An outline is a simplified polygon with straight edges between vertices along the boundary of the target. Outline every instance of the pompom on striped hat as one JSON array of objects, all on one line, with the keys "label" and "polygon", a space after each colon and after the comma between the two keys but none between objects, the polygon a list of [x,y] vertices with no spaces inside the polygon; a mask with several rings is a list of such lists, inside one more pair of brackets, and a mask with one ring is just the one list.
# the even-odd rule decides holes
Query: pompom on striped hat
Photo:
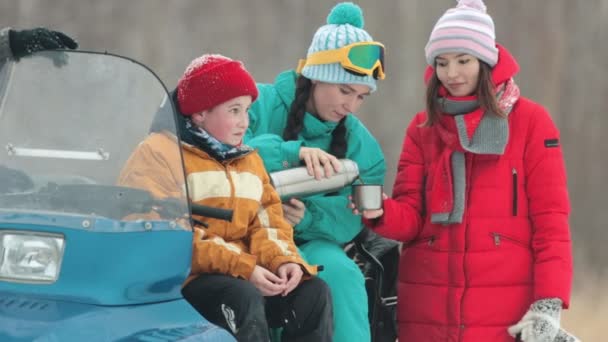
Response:
[{"label": "pompom on striped hat", "polygon": [[434,66],[436,57],[441,54],[446,53],[466,53],[476,57],[482,61],[493,67],[497,64],[498,58],[498,51],[495,41],[495,29],[493,20],[486,12],[486,7],[482,0],[458,0],[457,6],[448,10],[439,18],[432,31],[428,42],[425,48],[426,61],[429,65]]},{"label": "pompom on striped hat", "polygon": [[[333,7],[327,18],[327,24],[319,28],[314,35],[310,46],[307,53],[307,57],[316,52],[326,50],[334,50],[350,44],[358,42],[373,41],[371,35],[363,29],[364,25],[364,21],[362,9],[357,5],[351,2],[342,2]],[[359,76],[346,72],[339,63],[331,63],[333,64],[307,65],[302,69],[301,74],[308,79],[315,80],[327,83],[342,84],[359,84],[368,86],[371,92],[375,91],[377,87],[376,81],[371,75]]]}]

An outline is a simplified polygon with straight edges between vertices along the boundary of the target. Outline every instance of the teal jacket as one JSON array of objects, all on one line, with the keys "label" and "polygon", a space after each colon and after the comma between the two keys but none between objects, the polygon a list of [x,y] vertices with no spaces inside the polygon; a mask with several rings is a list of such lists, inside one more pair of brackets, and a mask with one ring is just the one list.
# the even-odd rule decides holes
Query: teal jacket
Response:
[{"label": "teal jacket", "polygon": [[[297,75],[292,69],[278,75],[274,84],[258,84],[259,96],[249,111],[250,125],[244,140],[245,143],[259,150],[268,172],[272,172],[301,165],[299,158],[299,150],[301,146],[320,148],[328,152],[333,132],[338,123],[321,121],[311,114],[306,112],[303,129],[300,133],[298,141],[283,141],[282,134],[287,122],[288,111],[295,96],[295,84]],[[348,207],[348,196],[352,190],[350,186],[333,195],[315,195],[300,199],[306,204],[305,216],[295,228],[295,237],[300,240],[324,239],[343,244],[353,239],[363,227],[360,216],[354,215]],[[348,147],[345,157],[354,161],[358,164],[361,179],[366,183],[383,185],[386,168],[384,156],[378,142],[361,122],[353,115],[348,115],[345,123],[347,131],[346,136]]]}]

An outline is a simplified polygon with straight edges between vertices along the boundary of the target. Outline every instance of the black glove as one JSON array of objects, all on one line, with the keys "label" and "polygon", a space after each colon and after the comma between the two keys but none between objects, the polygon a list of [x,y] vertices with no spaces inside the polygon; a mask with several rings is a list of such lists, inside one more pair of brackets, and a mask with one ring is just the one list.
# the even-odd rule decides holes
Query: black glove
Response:
[{"label": "black glove", "polygon": [[33,28],[35,29],[21,30],[9,30],[9,42],[12,53],[16,60],[23,57],[38,51],[57,49],[75,49],[79,46],[75,40],[61,32],[51,30],[44,28]]}]

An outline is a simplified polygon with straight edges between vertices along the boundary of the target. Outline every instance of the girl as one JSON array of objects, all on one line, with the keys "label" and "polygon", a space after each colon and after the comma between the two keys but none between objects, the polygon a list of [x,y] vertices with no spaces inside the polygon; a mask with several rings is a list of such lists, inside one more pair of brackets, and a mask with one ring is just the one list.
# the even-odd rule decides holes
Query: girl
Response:
[{"label": "girl", "polygon": [[[331,176],[339,167],[338,158],[348,158],[357,162],[362,180],[367,183],[383,184],[385,171],[384,157],[377,141],[354,115],[367,97],[377,89],[376,81],[384,77],[384,48],[363,29],[364,24],[361,8],[351,3],[340,3],[332,9],[327,19],[327,24],[318,29],[309,48],[307,58],[301,62],[297,71],[289,70],[278,75],[274,84],[258,84],[260,96],[249,112],[251,123],[245,142],[258,149],[267,169],[272,172],[305,164],[311,174],[318,178]],[[296,241],[308,261],[314,264],[323,264],[325,270],[318,275],[328,284],[332,292],[335,326],[334,341],[370,341],[370,330],[368,318],[368,304],[364,278],[359,268],[343,251],[343,245],[353,239],[362,229],[362,220],[347,208],[349,187],[336,193],[289,199],[283,203],[285,217],[294,226]]]},{"label": "girl", "polygon": [[481,0],[460,0],[458,6],[447,11],[435,25],[425,50],[428,67],[424,77],[427,83],[426,111],[417,114],[407,128],[392,197],[384,200],[383,209],[363,212],[366,224],[381,235],[405,242],[400,264],[398,310],[399,341],[512,341],[518,336],[524,341],[551,341],[570,338],[560,327],[560,311],[569,306],[572,271],[571,243],[568,220],[570,210],[563,157],[557,128],[543,107],[522,96],[513,78],[519,69],[514,57],[502,46],[495,44],[494,25]]}]

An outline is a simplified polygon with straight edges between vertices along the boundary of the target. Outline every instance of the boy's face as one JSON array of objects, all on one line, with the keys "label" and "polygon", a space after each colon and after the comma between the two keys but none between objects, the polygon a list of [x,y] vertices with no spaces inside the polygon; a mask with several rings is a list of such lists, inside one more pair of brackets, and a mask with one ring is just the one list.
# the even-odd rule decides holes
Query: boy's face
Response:
[{"label": "boy's face", "polygon": [[223,143],[230,145],[236,146],[242,143],[242,140],[249,124],[248,111],[252,102],[251,96],[246,95],[234,98],[216,106],[209,110],[204,111],[200,113],[193,114],[192,121],[211,135]]}]

